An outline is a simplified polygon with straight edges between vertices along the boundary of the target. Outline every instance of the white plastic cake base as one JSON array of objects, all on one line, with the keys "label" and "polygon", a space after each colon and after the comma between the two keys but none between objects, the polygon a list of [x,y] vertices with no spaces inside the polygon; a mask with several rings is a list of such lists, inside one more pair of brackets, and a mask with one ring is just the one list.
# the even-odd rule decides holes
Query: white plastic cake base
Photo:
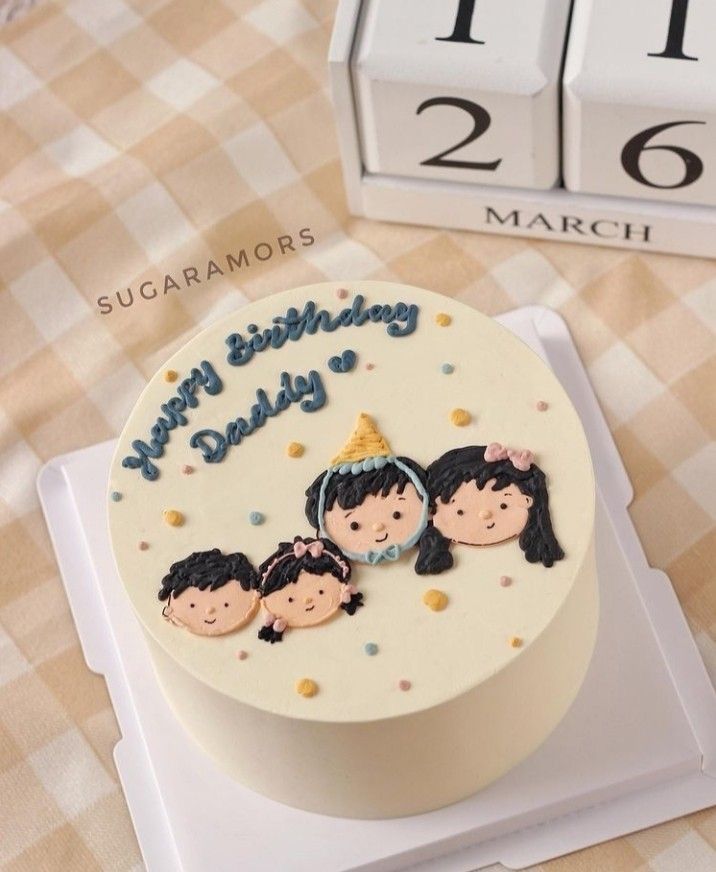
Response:
[{"label": "white plastic cake base", "polygon": [[105,677],[122,734],[114,755],[143,855],[150,872],[181,869],[185,872],[286,869],[292,872],[385,871],[415,866],[440,872],[467,872],[498,861],[510,868],[522,868],[716,803],[716,696],[667,576],[647,565],[626,508],[633,496],[624,469],[563,321],[550,310],[531,306],[498,319],[547,359],[572,399],[587,431],[598,483],[597,548],[602,618],[595,655],[577,701],[545,744],[518,767],[473,797],[429,814],[397,819],[364,821],[321,816],[283,806],[250,791],[223,775],[189,738],[172,714],[157,685],[144,637],[116,574],[106,527],[106,482],[114,443],[103,444],[54,459],[39,473],[38,488],[89,668]]}]

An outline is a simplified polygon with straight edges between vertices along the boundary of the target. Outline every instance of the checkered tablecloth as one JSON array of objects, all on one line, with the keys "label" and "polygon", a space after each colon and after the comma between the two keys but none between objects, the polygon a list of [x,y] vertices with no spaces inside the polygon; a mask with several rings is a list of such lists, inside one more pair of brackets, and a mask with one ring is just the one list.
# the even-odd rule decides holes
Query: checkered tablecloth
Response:
[{"label": "checkered tablecloth", "polygon": [[[85,667],[35,492],[35,473],[52,456],[117,435],[143,384],[162,360],[205,324],[239,304],[299,284],[327,279],[376,278],[424,285],[493,314],[527,303],[551,305],[566,318],[584,360],[636,490],[632,513],[650,561],[670,574],[703,656],[716,675],[715,391],[716,262],[375,223],[347,215],[326,78],[326,57],[334,0],[76,0],[40,5],[0,29],[0,703],[0,864],[14,870],[139,869],[141,860],[111,756],[119,734],[103,681]],[[546,864],[550,870],[712,872],[716,867],[716,813],[713,809]],[[300,228],[308,228],[316,243],[302,248],[297,241]],[[279,236],[293,236],[295,251],[280,252]],[[228,269],[227,253],[241,265]]]}]

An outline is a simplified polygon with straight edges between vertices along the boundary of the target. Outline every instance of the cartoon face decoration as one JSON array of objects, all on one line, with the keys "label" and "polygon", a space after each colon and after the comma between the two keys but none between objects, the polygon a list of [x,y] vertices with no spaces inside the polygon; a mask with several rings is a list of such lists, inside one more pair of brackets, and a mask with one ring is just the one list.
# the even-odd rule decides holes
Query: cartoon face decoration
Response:
[{"label": "cartoon face decoration", "polygon": [[373,564],[398,559],[402,552],[416,544],[427,526],[429,502],[425,472],[417,463],[406,457],[396,457],[368,415],[361,413],[354,431],[342,450],[331,462],[331,466],[316,479],[307,491],[306,516],[318,534],[335,542],[350,559]]},{"label": "cartoon face decoration", "polygon": [[237,580],[230,580],[217,589],[190,587],[178,596],[171,595],[163,614],[176,625],[185,627],[190,632],[201,635],[220,635],[234,631],[245,625],[255,616],[259,603],[258,591],[253,590],[245,591]]},{"label": "cartoon face decoration", "polygon": [[337,499],[324,513],[323,523],[327,536],[345,552],[356,553],[387,550],[392,546],[400,546],[409,541],[422,522],[424,503],[412,482],[403,483],[402,493],[397,481],[384,496],[381,490],[377,494],[367,493],[359,504],[352,508],[343,509]]},{"label": "cartoon face decoration", "polygon": [[534,457],[530,451],[510,449],[496,442],[485,446],[468,446],[450,450],[428,466],[427,475],[433,510],[432,524],[436,534],[425,537],[421,549],[418,572],[432,573],[442,571],[453,564],[447,552],[451,543],[480,546],[496,544],[517,538],[527,561],[550,567],[565,555],[553,531],[545,473],[534,463]]},{"label": "cartoon face decoration", "polygon": [[318,575],[303,569],[298,575],[293,583],[264,597],[263,604],[267,611],[279,619],[285,621],[287,627],[306,627],[320,624],[336,614],[341,605],[342,583],[331,575],[326,573]]},{"label": "cartoon face decoration", "polygon": [[258,576],[245,555],[239,553],[224,555],[217,548],[203,552],[196,552],[171,566],[170,572],[162,581],[159,599],[166,602],[161,614],[173,625],[184,628],[197,635],[216,636],[232,632],[251,622],[259,607]]},{"label": "cartoon face decoration", "polygon": [[335,544],[327,540],[296,537],[293,543],[281,543],[277,551],[259,567],[261,600],[264,617],[264,625],[259,632],[259,638],[272,643],[281,642],[286,629],[311,627],[325,622],[342,610],[352,616],[362,604],[362,594],[350,583],[351,569],[349,562]]},{"label": "cartoon face decoration", "polygon": [[460,484],[448,501],[444,502],[439,496],[436,500],[433,523],[445,537],[456,543],[472,545],[489,545],[507,540],[519,535],[527,525],[529,510],[534,501],[532,497],[523,493],[514,484],[495,490],[497,479],[488,479],[481,490],[473,480]]}]

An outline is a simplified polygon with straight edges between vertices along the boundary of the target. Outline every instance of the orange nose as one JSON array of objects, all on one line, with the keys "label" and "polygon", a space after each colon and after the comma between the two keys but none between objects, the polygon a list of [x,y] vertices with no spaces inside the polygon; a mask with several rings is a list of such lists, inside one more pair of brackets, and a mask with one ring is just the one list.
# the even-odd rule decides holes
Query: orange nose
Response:
[{"label": "orange nose", "polygon": [[216,610],[214,606],[208,606],[206,610],[206,615],[210,615],[214,614]]},{"label": "orange nose", "polygon": [[382,532],[385,528],[385,524],[381,522],[377,522],[372,525],[372,527],[373,531],[378,532]]},{"label": "orange nose", "polygon": [[478,515],[479,519],[484,520],[489,520],[492,516],[492,511],[486,509],[484,510],[479,511]]},{"label": "orange nose", "polygon": [[313,598],[311,597],[307,597],[304,599],[304,603],[307,605],[309,605],[313,603]]}]

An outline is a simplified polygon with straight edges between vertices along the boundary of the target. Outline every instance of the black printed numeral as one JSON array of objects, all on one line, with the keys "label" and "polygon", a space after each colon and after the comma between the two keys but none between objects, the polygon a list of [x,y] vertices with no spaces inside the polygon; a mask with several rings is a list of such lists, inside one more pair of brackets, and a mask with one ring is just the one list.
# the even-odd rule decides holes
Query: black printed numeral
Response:
[{"label": "black printed numeral", "polygon": [[647,56],[675,59],[697,61],[696,57],[686,55],[683,48],[689,0],[672,0],[672,4],[665,48],[660,52],[650,52]]},{"label": "black printed numeral", "polygon": [[453,146],[421,162],[421,165],[467,169],[494,171],[501,165],[502,158],[489,162],[477,162],[451,159],[447,159],[447,156],[476,140],[486,132],[491,123],[491,118],[488,112],[480,105],[465,99],[449,97],[436,97],[425,101],[417,108],[416,115],[431,107],[444,105],[458,108],[468,113],[473,118],[473,128],[466,138]]},{"label": "black printed numeral", "polygon": [[484,44],[484,41],[477,39],[471,37],[471,32],[475,8],[476,0],[459,0],[456,18],[454,28],[452,34],[446,37],[435,37],[439,41],[446,41],[477,44]]},{"label": "black printed numeral", "polygon": [[[701,121],[680,121],[657,125],[645,130],[631,138],[624,147],[621,154],[621,162],[624,169],[630,177],[641,184],[654,188],[665,189],[674,189],[686,187],[699,179],[703,172],[704,166],[702,160],[694,153],[683,147],[671,145],[647,144],[652,138],[665,130],[682,125],[706,123]],[[645,151],[658,150],[669,151],[676,155],[684,162],[684,176],[678,183],[668,185],[655,183],[648,180],[641,171],[639,163],[641,156]]]}]

